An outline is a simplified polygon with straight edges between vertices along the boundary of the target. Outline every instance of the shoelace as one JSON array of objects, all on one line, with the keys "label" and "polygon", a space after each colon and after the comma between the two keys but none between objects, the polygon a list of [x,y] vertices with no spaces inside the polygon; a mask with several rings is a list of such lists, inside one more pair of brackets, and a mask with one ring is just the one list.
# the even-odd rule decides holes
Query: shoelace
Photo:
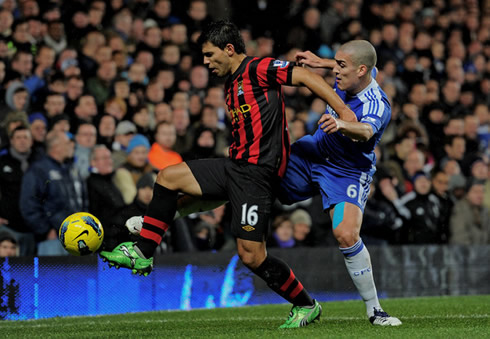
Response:
[{"label": "shoelace", "polygon": [[384,317],[386,318],[390,316],[385,312],[380,310],[374,309],[374,316]]}]

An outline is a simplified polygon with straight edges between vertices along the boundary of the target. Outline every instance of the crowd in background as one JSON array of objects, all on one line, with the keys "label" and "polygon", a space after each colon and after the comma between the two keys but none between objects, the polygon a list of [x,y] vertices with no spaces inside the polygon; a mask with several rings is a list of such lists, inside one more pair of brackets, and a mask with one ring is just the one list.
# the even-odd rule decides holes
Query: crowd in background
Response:
[{"label": "crowd in background", "polygon": [[[366,244],[490,244],[489,116],[490,96],[490,1],[462,0],[399,0],[352,1],[329,0],[250,1],[92,0],[64,1],[0,0],[0,250],[14,246],[20,255],[63,255],[56,231],[65,217],[77,211],[89,211],[98,217],[109,234],[130,216],[143,214],[152,196],[152,186],[159,169],[190,159],[227,156],[229,141],[229,123],[223,91],[223,80],[210,75],[195,42],[202,28],[213,19],[230,19],[240,27],[249,55],[294,61],[296,51],[309,50],[324,58],[333,58],[339,45],[353,39],[368,39],[378,51],[377,80],[390,99],[393,117],[377,149],[378,166],[365,212],[361,235]],[[275,205],[269,242],[270,247],[326,246],[335,244],[328,215],[324,213],[319,196],[292,206]],[[176,221],[159,248],[160,252],[233,249],[234,243],[228,232],[229,212],[225,206]],[[325,109],[325,103],[303,88],[283,87],[291,141],[315,131],[317,121]],[[335,76],[331,70],[316,70],[333,86]]]}]

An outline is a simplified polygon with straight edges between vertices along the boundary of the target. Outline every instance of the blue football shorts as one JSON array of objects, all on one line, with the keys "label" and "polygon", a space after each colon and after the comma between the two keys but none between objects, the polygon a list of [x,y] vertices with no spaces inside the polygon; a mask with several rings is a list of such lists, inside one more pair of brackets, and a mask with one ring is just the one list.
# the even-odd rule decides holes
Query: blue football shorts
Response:
[{"label": "blue football shorts", "polygon": [[279,186],[277,194],[278,199],[284,204],[290,204],[308,199],[317,194],[320,193],[322,197],[324,212],[337,204],[343,202],[348,202],[358,206],[363,213],[370,190],[370,185],[372,181],[372,176],[364,172],[342,168],[331,163],[328,160],[320,158],[316,154],[312,154],[294,144],[292,144],[291,154],[285,174]]}]

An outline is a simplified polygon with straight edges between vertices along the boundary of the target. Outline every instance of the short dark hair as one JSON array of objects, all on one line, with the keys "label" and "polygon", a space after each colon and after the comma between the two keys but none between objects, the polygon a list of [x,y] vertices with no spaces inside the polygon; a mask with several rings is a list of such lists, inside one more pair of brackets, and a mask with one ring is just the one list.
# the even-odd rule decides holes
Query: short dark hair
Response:
[{"label": "short dark hair", "polygon": [[210,23],[201,34],[198,40],[198,45],[201,46],[205,43],[209,42],[221,49],[225,48],[227,44],[231,44],[235,47],[235,52],[239,54],[245,53],[246,50],[244,41],[237,26],[229,21],[221,20]]}]

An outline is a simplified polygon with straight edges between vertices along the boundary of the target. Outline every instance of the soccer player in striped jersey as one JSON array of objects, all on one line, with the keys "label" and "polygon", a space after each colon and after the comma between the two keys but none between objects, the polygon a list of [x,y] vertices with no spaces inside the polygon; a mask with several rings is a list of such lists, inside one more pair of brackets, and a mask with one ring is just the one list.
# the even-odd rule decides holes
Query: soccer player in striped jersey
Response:
[{"label": "soccer player in striped jersey", "polygon": [[228,76],[225,86],[225,98],[231,118],[233,142],[229,150],[229,158],[219,159],[192,160],[168,167],[159,172],[154,188],[152,200],[144,217],[139,239],[136,243],[126,242],[119,245],[112,251],[101,251],[100,256],[112,265],[129,268],[135,273],[147,275],[152,269],[154,252],[173,219],[177,208],[178,193],[183,193],[204,199],[229,200],[232,210],[231,226],[233,235],[237,238],[238,255],[244,264],[265,281],[270,288],[293,304],[289,318],[280,328],[290,328],[306,326],[321,316],[321,305],[313,300],[286,263],[267,253],[265,240],[269,230],[269,216],[274,198],[273,186],[285,173],[290,146],[281,85],[305,86],[328,103],[345,120],[355,120],[353,113],[344,104],[322,77],[302,67],[295,67],[294,63],[279,60],[246,56],[244,43],[237,26],[225,21],[212,23],[201,35],[198,42],[202,48],[205,63],[214,74],[221,77]]},{"label": "soccer player in striped jersey", "polygon": [[293,144],[290,160],[279,191],[278,196],[283,203],[292,203],[309,198],[318,193],[322,195],[324,212],[331,214],[333,233],[339,244],[340,250],[344,256],[347,269],[366,306],[368,317],[372,324],[384,326],[397,326],[402,324],[400,320],[387,314],[380,306],[373,277],[369,252],[359,236],[364,209],[373,175],[376,169],[376,158],[374,150],[391,118],[391,107],[386,95],[376,81],[376,50],[367,40],[353,40],[342,45],[337,52],[334,59],[322,59],[310,52],[299,52],[296,56],[299,64],[314,67],[331,68],[336,76],[335,91],[356,115],[356,121],[344,121],[329,104],[325,113],[320,119],[318,130],[312,135],[305,136]]}]

